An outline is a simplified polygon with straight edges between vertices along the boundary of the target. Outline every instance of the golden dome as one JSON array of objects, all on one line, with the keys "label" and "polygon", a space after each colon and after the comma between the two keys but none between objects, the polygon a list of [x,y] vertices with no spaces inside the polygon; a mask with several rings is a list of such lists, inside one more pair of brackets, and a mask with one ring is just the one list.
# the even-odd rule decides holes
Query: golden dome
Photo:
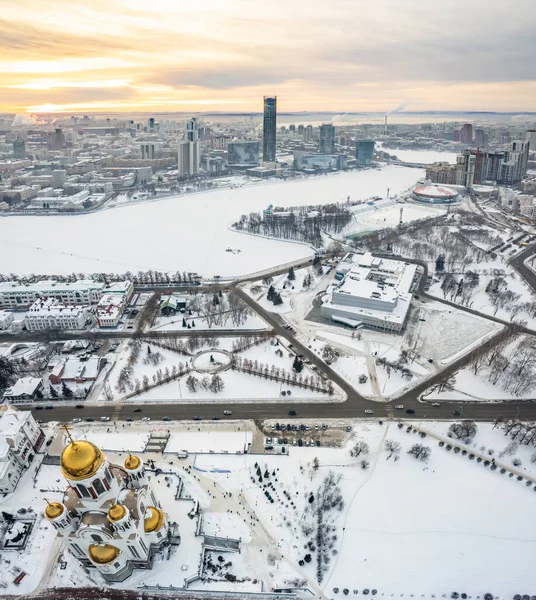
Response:
[{"label": "golden dome", "polygon": [[109,564],[113,561],[118,557],[120,553],[120,549],[115,546],[108,544],[91,544],[88,550],[90,559],[95,563],[101,565]]},{"label": "golden dome", "polygon": [[45,510],[45,515],[47,520],[51,521],[57,518],[62,515],[64,511],[64,507],[62,503],[56,502],[49,502]]},{"label": "golden dome", "polygon": [[127,470],[135,470],[139,468],[141,464],[141,460],[136,456],[132,455],[129,455],[126,460],[125,459],[124,465]]},{"label": "golden dome", "polygon": [[89,441],[80,440],[78,441],[72,441],[63,451],[61,457],[61,469],[63,474],[67,479],[74,480],[82,480],[90,477],[94,475],[103,463],[105,458],[101,450]]},{"label": "golden dome", "polygon": [[155,532],[159,531],[164,523],[165,517],[165,513],[160,509],[153,506],[148,506],[147,511],[151,515],[145,517],[144,526],[144,530],[146,533]]},{"label": "golden dome", "polygon": [[109,509],[108,514],[108,520],[112,523],[118,522],[125,516],[127,512],[124,506],[120,504],[115,504]]}]

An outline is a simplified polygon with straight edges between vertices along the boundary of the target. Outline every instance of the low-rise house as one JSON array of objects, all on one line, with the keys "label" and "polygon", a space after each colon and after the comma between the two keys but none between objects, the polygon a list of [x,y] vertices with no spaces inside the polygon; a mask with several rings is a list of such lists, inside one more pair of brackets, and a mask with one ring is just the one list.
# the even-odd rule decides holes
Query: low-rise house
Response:
[{"label": "low-rise house", "polygon": [[16,383],[5,391],[3,396],[4,400],[11,402],[23,402],[32,400],[43,397],[43,385],[40,378],[32,377],[24,377],[19,379],[18,379]]}]

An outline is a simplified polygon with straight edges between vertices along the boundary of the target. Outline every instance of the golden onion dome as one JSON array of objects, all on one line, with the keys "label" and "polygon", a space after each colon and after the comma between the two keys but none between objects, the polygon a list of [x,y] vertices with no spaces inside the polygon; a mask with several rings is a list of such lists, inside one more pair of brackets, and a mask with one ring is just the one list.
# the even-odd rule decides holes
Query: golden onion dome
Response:
[{"label": "golden onion dome", "polygon": [[127,470],[135,470],[139,468],[141,464],[141,460],[136,456],[132,455],[129,455],[126,460],[125,459],[124,465]]},{"label": "golden onion dome", "polygon": [[99,448],[89,441],[81,440],[77,441],[72,441],[63,451],[61,457],[61,469],[63,474],[67,479],[74,480],[81,480],[86,479],[94,475],[103,463],[105,459],[104,455]]},{"label": "golden onion dome", "polygon": [[126,509],[123,505],[119,504],[115,504],[109,509],[107,517],[110,522],[113,523],[120,521],[127,513]]},{"label": "golden onion dome", "polygon": [[88,552],[90,559],[95,563],[101,565],[105,565],[110,563],[118,557],[120,553],[120,549],[115,546],[108,544],[93,544],[89,546]]},{"label": "golden onion dome", "polygon": [[62,503],[58,502],[49,502],[45,510],[45,516],[47,520],[51,521],[57,518],[62,515],[64,511],[64,507]]},{"label": "golden onion dome", "polygon": [[152,506],[147,506],[147,512],[145,517],[144,526],[144,530],[146,533],[155,532],[159,531],[162,527],[164,523],[165,517],[165,513],[160,509],[156,507]]}]

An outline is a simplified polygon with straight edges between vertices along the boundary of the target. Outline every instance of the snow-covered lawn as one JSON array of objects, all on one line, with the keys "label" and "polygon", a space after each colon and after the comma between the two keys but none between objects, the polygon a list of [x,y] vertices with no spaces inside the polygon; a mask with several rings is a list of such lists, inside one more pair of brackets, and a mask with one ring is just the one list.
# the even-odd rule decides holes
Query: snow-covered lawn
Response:
[{"label": "snow-covered lawn", "polygon": [[[532,489],[437,446],[437,441],[429,438],[423,440],[391,424],[382,428],[375,424],[360,423],[355,429],[355,439],[365,440],[371,449],[368,455],[352,460],[347,449],[319,449],[291,448],[289,457],[228,456],[206,455],[197,457],[197,465],[211,471],[205,475],[235,494],[240,492],[269,533],[274,548],[294,564],[306,554],[301,524],[307,500],[330,470],[341,476],[340,485],[344,501],[344,508],[335,518],[337,537],[333,548],[337,550],[320,587],[328,597],[344,597],[342,589],[378,590],[378,595],[450,596],[454,591],[480,597],[489,592],[506,599],[517,593],[532,593],[532,557],[536,549],[536,526],[529,517],[534,501]],[[275,491],[269,490],[276,503],[268,502],[255,476],[255,462],[270,475],[263,480],[274,482]],[[422,463],[406,453],[417,441],[431,447],[431,456],[427,463]],[[400,461],[388,460],[383,445],[385,439],[392,439],[401,443]],[[313,561],[299,569],[314,585],[317,554],[313,552]],[[359,464],[364,457],[371,465],[364,471]],[[275,570],[272,585],[283,585]],[[319,470],[312,469],[314,456],[319,460]],[[232,470],[230,474],[213,472],[223,468]],[[296,508],[283,496],[286,489]]]},{"label": "snow-covered lawn", "polygon": [[[154,388],[130,399],[134,402],[147,401],[158,401],[184,403],[209,403],[248,402],[260,400],[271,402],[284,402],[291,403],[308,401],[343,401],[339,396],[329,396],[310,390],[265,379],[259,376],[255,376],[232,370],[228,370],[219,374],[224,383],[224,390],[216,394],[210,391],[200,390],[196,392],[190,392],[186,385],[186,377]],[[291,389],[291,398],[282,397],[280,392]]]},{"label": "snow-covered lawn", "polygon": [[248,450],[248,446],[252,443],[252,433],[241,426],[242,431],[220,431],[212,429],[209,431],[183,431],[171,435],[165,450],[166,453],[175,453],[185,451],[192,453],[223,452],[243,452]]},{"label": "snow-covered lawn", "polygon": [[[216,334],[218,329],[236,329],[238,334],[240,330],[263,330],[268,328],[268,324],[257,315],[249,315],[244,323],[237,327],[229,320],[225,324],[219,325],[213,324],[209,327],[205,317],[191,316],[186,315],[186,321],[190,323],[195,320],[195,329],[199,331],[214,331]],[[170,331],[183,330],[183,319],[184,315],[178,313],[177,315],[168,317],[160,316],[155,320],[155,324],[151,327],[151,331]]]},{"label": "snow-covered lawn", "polygon": [[[354,200],[384,194],[388,186],[392,193],[406,189],[422,176],[424,171],[404,167],[388,166],[378,170],[366,170],[300,179],[290,182],[275,181],[259,185],[205,192],[164,199],[160,201],[108,209],[96,213],[75,216],[11,217],[0,219],[0,271],[22,273],[120,272],[146,270],[174,271],[178,269],[197,272],[207,277],[243,275],[312,255],[311,249],[305,245],[271,240],[234,232],[228,229],[243,214],[264,209],[270,204],[277,206],[291,206],[342,202],[349,196]],[[94,238],[94,231],[99,231],[99,239],[107,241],[102,244]],[[226,252],[229,247],[241,252]],[[183,223],[178,234],[177,223]]]}]

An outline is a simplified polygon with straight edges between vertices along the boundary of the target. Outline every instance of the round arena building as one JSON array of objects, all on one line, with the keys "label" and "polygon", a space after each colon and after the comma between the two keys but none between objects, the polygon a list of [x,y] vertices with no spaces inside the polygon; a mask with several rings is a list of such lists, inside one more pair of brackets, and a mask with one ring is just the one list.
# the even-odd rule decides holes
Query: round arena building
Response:
[{"label": "round arena building", "polygon": [[458,196],[458,191],[451,188],[439,185],[421,185],[414,188],[413,193],[413,197],[416,201],[433,204],[442,204],[455,202]]}]

